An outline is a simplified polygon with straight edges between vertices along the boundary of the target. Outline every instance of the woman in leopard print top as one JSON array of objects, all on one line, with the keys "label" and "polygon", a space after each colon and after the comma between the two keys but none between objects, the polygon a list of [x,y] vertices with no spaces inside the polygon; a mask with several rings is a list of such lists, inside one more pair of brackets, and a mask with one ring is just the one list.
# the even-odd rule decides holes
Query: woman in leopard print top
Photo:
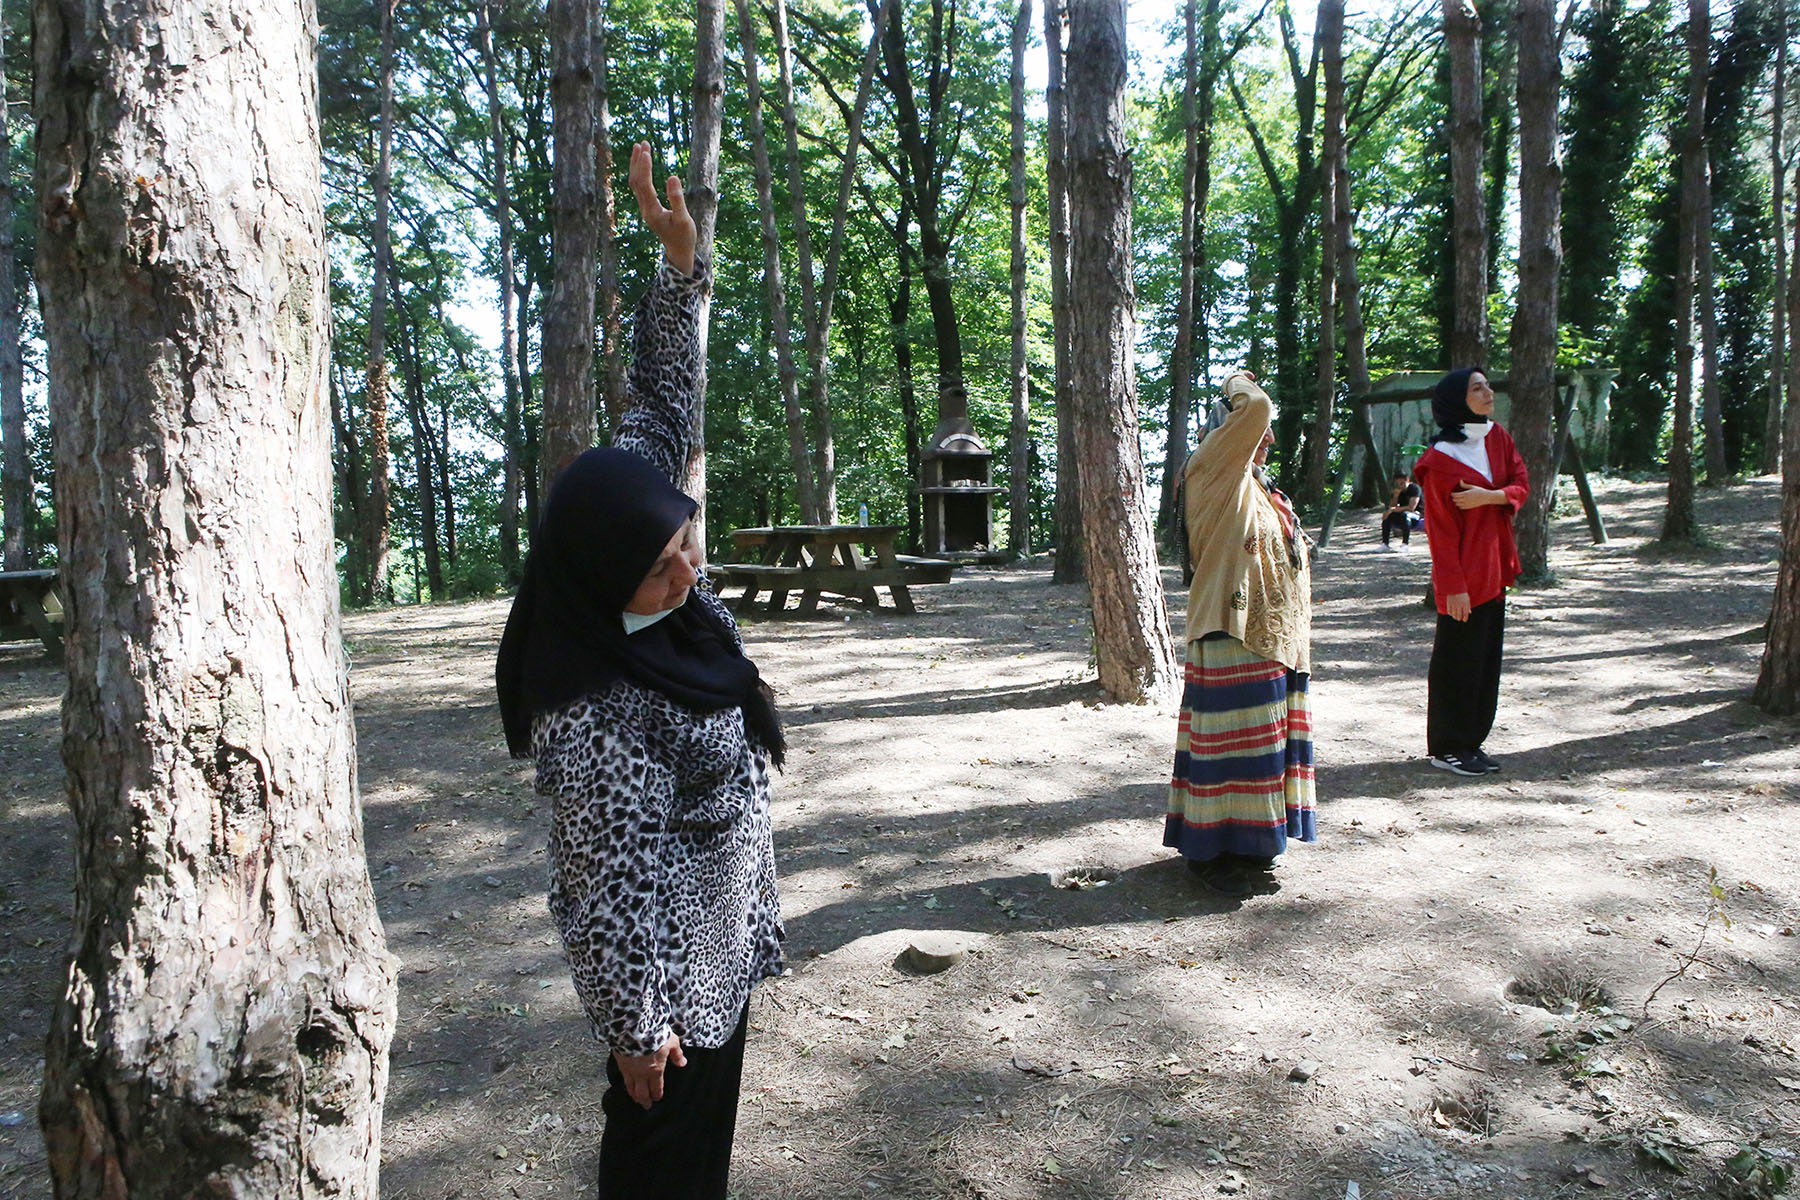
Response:
[{"label": "woman in leopard print top", "polygon": [[749,995],[756,982],[781,970],[781,927],[774,872],[767,765],[783,748],[773,706],[723,604],[704,584],[692,519],[696,505],[672,484],[685,464],[700,361],[696,315],[711,273],[693,254],[694,229],[673,176],[666,210],[651,184],[649,147],[634,147],[630,184],[666,258],[635,317],[630,409],[609,449],[588,450],[557,476],[502,643],[497,675],[510,748],[536,759],[536,791],[552,801],[550,907],[562,936],[578,992],[598,1037],[610,1047],[600,1174],[600,1196],[724,1198]]}]

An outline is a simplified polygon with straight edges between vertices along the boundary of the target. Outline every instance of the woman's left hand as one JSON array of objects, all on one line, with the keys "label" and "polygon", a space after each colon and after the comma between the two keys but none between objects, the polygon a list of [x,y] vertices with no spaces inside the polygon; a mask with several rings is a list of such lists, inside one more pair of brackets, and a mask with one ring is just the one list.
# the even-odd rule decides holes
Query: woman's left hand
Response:
[{"label": "woman's left hand", "polygon": [[678,176],[670,175],[666,179],[667,208],[657,194],[651,175],[652,152],[648,142],[637,142],[633,148],[629,172],[629,183],[646,226],[659,238],[668,262],[686,275],[693,273],[695,261],[696,226],[686,206],[683,186]]},{"label": "woman's left hand", "polygon": [[1507,498],[1502,490],[1483,488],[1462,485],[1451,493],[1451,499],[1459,509],[1468,510],[1476,507],[1506,503]]},{"label": "woman's left hand", "polygon": [[686,1061],[678,1037],[672,1034],[663,1046],[652,1054],[643,1056],[624,1055],[615,1050],[613,1054],[631,1099],[646,1110],[662,1099],[664,1092],[664,1076],[669,1067],[686,1067]]}]

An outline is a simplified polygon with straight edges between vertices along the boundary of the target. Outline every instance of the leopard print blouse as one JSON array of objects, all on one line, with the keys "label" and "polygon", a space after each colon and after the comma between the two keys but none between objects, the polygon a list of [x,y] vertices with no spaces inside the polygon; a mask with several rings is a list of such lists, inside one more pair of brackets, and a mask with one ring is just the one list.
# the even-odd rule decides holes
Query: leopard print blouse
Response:
[{"label": "leopard print blouse", "polygon": [[[754,983],[782,970],[782,929],[775,881],[766,751],[749,739],[740,707],[700,713],[628,680],[536,717],[532,728],[537,792],[552,802],[550,909],[562,935],[574,982],[597,1037],[625,1055],[652,1054],[674,1033],[686,1045],[715,1049],[730,1039]],[[689,277],[665,262],[636,313],[630,386],[632,405],[612,443],[640,454],[677,480],[686,459],[692,406],[700,364],[696,313],[711,276],[702,262]],[[721,602],[703,581],[691,595],[737,630]]]}]

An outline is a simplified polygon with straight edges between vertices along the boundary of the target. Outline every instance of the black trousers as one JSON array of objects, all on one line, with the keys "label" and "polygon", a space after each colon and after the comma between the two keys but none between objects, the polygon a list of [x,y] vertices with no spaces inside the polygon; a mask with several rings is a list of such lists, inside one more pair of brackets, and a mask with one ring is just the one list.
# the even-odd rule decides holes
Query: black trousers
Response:
[{"label": "black trousers", "polygon": [[1383,519],[1382,530],[1383,545],[1389,544],[1390,538],[1393,533],[1400,533],[1404,544],[1410,544],[1410,536],[1411,528],[1408,513],[1401,511],[1385,514]]},{"label": "black trousers", "polygon": [[1474,607],[1467,622],[1459,622],[1439,613],[1428,678],[1429,690],[1427,732],[1428,753],[1435,756],[1447,753],[1464,754],[1481,748],[1494,724],[1501,670],[1504,627],[1504,595]]},{"label": "black trousers", "polygon": [[631,1099],[615,1060],[607,1054],[608,1088],[602,1100],[606,1121],[601,1141],[598,1200],[725,1200],[741,1079],[748,1005],[733,1035],[725,1045],[714,1050],[683,1046],[687,1066],[666,1070],[663,1098],[646,1111]]}]

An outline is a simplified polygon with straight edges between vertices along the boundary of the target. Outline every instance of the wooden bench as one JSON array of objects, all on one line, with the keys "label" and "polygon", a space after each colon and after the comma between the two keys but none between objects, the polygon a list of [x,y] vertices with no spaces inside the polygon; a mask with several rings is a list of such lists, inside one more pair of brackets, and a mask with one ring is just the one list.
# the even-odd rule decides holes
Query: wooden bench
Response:
[{"label": "wooden bench", "polygon": [[53,659],[60,661],[62,657],[62,634],[64,620],[57,569],[0,572],[0,642],[38,640]]},{"label": "wooden bench", "polygon": [[741,612],[749,611],[761,592],[768,591],[767,612],[783,612],[789,592],[801,591],[800,613],[815,613],[821,593],[839,594],[860,600],[867,609],[881,608],[877,587],[888,588],[896,611],[907,614],[916,612],[909,590],[910,586],[948,582],[956,565],[947,560],[895,554],[894,545],[900,526],[881,526],[779,526],[734,530],[731,535],[739,550],[761,548],[763,562],[711,564],[707,570],[717,586],[739,586],[745,589],[734,605]]}]

